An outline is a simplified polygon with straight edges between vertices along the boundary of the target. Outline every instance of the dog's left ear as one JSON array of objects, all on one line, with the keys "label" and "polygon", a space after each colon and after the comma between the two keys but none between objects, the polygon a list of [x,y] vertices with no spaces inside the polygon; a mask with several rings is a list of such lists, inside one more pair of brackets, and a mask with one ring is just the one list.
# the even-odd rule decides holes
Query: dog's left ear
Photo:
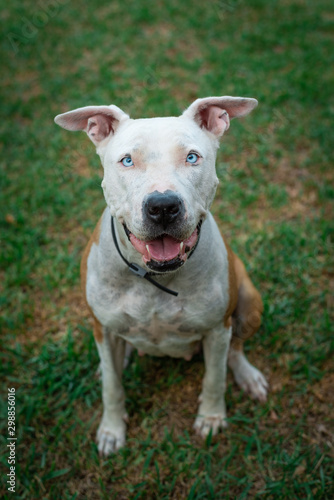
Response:
[{"label": "dog's left ear", "polygon": [[213,134],[217,137],[222,136],[225,131],[229,128],[230,122],[230,118],[241,117],[246,115],[252,111],[257,106],[258,102],[256,99],[239,97],[221,96],[223,97],[209,97],[195,100],[184,112],[183,115],[192,119],[202,128],[204,128]]}]

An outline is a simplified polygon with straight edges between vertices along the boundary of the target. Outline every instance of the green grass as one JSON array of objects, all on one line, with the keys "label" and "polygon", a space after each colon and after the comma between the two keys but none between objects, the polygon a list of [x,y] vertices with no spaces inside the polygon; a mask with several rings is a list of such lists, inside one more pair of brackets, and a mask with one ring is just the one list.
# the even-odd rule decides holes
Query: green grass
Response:
[{"label": "green grass", "polygon": [[[333,35],[334,12],[330,1],[230,1],[110,2],[66,2],[44,15],[39,3],[13,1],[2,10],[1,59],[4,63],[0,133],[0,225],[1,235],[0,270],[1,380],[1,496],[10,499],[226,499],[333,499],[333,316],[333,161],[331,127],[334,111]],[[250,401],[229,378],[226,398],[230,425],[226,432],[203,443],[194,435],[192,428],[203,371],[201,355],[191,362],[135,356],[124,375],[130,421],[127,446],[108,460],[99,459],[94,439],[101,412],[101,384],[95,376],[98,360],[87,312],[79,291],[79,261],[85,244],[104,207],[99,160],[84,134],[70,134],[53,125],[55,114],[84,105],[114,103],[135,117],[178,114],[197,97],[226,94],[256,97],[260,105],[248,119],[233,121],[218,154],[217,167],[220,183],[212,211],[235,251],[243,258],[265,301],[264,323],[257,335],[246,344],[248,357],[268,376],[272,390],[265,406]],[[7,387],[17,388],[17,494],[6,491],[7,456]]]}]

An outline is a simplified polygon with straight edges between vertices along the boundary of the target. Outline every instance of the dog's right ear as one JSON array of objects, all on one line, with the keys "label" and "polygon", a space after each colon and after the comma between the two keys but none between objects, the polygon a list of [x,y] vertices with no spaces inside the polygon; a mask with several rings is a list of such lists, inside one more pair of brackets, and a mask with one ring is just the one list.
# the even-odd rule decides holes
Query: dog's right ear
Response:
[{"label": "dog's right ear", "polygon": [[95,145],[99,147],[106,138],[110,138],[115,132],[120,123],[130,117],[115,105],[111,105],[109,106],[89,106],[73,110],[56,116],[54,120],[56,124],[67,130],[73,131],[84,130]]}]

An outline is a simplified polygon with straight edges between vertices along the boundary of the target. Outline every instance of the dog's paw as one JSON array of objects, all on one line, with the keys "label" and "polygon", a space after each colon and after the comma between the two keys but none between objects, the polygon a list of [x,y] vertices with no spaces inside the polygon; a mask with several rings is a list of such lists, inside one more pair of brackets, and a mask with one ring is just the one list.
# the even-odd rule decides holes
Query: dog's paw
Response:
[{"label": "dog's paw", "polygon": [[98,430],[96,438],[97,442],[99,455],[103,457],[106,457],[111,454],[117,452],[120,448],[124,446],[125,442],[126,430],[126,426],[124,422],[122,422],[117,425],[107,424],[102,421]]},{"label": "dog's paw", "polygon": [[236,382],[242,390],[249,394],[252,399],[256,399],[261,402],[265,402],[267,398],[267,394],[269,386],[268,383],[262,373],[256,368],[246,361],[238,370],[235,370],[234,375]]},{"label": "dog's paw", "polygon": [[206,438],[212,430],[212,435],[216,435],[220,430],[226,428],[228,424],[225,420],[226,416],[222,414],[217,414],[213,415],[197,415],[194,425],[195,432],[203,438]]}]

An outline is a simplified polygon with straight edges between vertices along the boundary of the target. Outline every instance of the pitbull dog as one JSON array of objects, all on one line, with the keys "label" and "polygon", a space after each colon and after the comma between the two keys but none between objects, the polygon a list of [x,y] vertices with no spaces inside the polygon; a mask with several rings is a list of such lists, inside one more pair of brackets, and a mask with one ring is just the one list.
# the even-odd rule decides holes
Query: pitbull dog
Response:
[{"label": "pitbull dog", "polygon": [[247,115],[257,104],[256,99],[224,96],[198,99],[179,117],[132,119],[115,105],[83,107],[57,116],[54,122],[70,131],[84,130],[95,145],[104,169],[102,186],[107,205],[84,252],[81,267],[82,286],[86,301],[94,320],[94,335],[101,362],[102,374],[103,416],[97,434],[98,449],[101,455],[108,455],[124,445],[127,419],[124,393],[121,380],[124,362],[129,345],[135,347],[140,354],[177,357],[189,360],[203,346],[205,370],[198,414],[193,428],[204,438],[211,430],[213,435],[226,426],[225,391],[227,363],[240,387],[254,398],[265,401],[268,386],[264,376],[248,362],[243,352],[243,341],[259,329],[263,307],[261,298],[248,276],[243,264],[222,238],[210,210],[218,182],[215,170],[215,160],[220,138],[229,127],[230,119]]}]

